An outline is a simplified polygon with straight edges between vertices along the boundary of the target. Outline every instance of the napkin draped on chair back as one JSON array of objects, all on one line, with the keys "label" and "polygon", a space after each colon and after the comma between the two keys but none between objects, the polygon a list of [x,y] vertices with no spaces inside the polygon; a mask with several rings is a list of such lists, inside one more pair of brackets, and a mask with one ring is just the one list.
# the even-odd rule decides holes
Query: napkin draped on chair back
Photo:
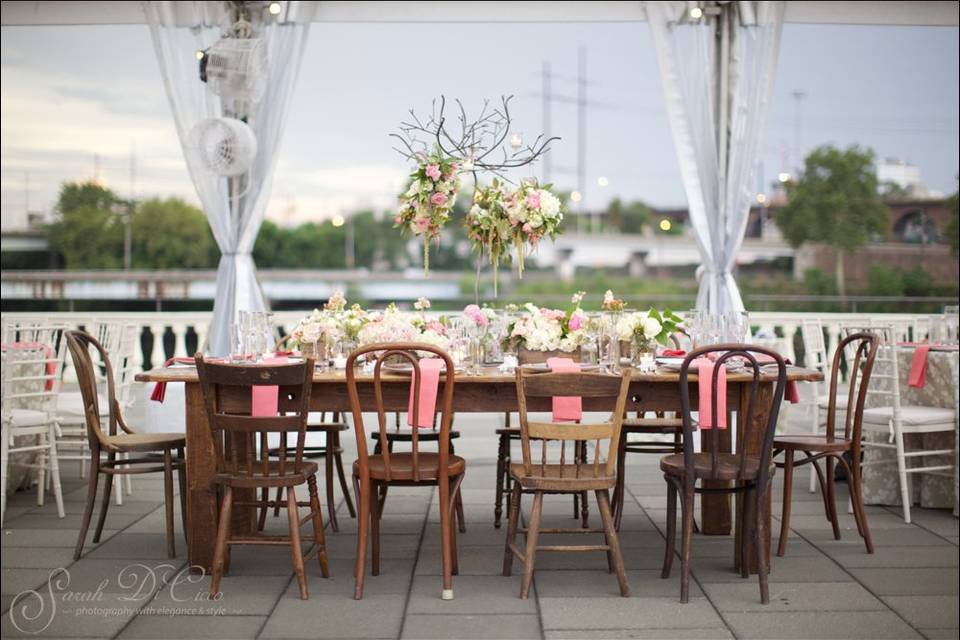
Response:
[{"label": "napkin draped on chair back", "polygon": [[697,308],[715,312],[744,309],[732,272],[742,242],[754,193],[754,175],[777,63],[785,2],[745,2],[717,3],[718,15],[705,14],[699,19],[690,18],[688,2],[645,2],[648,21],[657,56],[672,133],[690,211],[690,218],[702,260]]},{"label": "napkin draped on chair back", "polygon": [[[206,352],[216,356],[228,356],[230,331],[239,310],[256,311],[265,310],[265,304],[251,253],[269,200],[276,155],[316,3],[295,1],[287,2],[283,13],[274,17],[256,8],[251,9],[249,18],[255,35],[263,40],[266,50],[266,88],[259,102],[230,100],[214,94],[200,78],[196,52],[207,50],[234,21],[223,9],[233,3],[155,1],[143,3],[159,65],[190,175],[221,253],[217,277],[217,292]],[[239,176],[230,178],[211,172],[187,149],[189,132],[200,120],[224,116],[237,117],[245,120],[256,136],[257,150],[251,169]]]}]

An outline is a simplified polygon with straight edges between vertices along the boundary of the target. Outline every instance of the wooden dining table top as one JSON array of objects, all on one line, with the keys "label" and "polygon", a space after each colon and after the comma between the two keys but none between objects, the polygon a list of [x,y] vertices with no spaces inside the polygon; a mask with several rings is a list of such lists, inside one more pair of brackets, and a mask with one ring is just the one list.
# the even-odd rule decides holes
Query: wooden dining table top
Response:
[{"label": "wooden dining table top", "polygon": [[[140,382],[190,383],[199,381],[195,366],[179,366],[155,368],[136,375],[136,380]],[[514,383],[516,373],[501,371],[495,366],[483,367],[478,375],[460,372],[455,375],[456,384],[495,384]],[[660,368],[653,372],[642,372],[625,366],[630,372],[632,381],[654,383],[678,383],[680,378],[679,372]],[[824,380],[823,375],[817,370],[787,365],[787,380],[799,382]],[[328,370],[314,372],[314,383],[345,383],[345,370]],[[748,369],[727,371],[727,383],[749,382],[753,379]],[[383,371],[382,380],[399,382],[410,379],[409,374],[396,373]],[[775,382],[777,378],[776,373],[765,370],[761,370],[760,382]],[[356,377],[358,382],[373,382],[373,373],[357,370]],[[688,380],[696,381],[697,377],[695,373],[690,373]]]}]

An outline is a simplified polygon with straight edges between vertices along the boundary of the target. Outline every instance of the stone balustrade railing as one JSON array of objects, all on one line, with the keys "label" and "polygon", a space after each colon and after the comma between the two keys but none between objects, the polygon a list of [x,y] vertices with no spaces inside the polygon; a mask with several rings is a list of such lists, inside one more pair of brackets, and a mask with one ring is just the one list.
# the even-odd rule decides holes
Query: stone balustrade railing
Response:
[{"label": "stone balustrade railing", "polygon": [[[41,314],[12,312],[3,314],[3,322],[11,322],[41,319],[46,322],[62,323],[79,328],[100,321],[134,321],[142,327],[139,369],[145,369],[161,365],[168,357],[188,355],[205,341],[210,312],[70,312]],[[802,362],[802,351],[797,352],[800,344],[800,328],[804,319],[820,319],[827,335],[828,358],[832,358],[833,347],[838,343],[841,327],[880,321],[908,328],[914,338],[925,336],[928,316],[913,314],[873,314],[806,312],[751,312],[750,317],[754,328],[780,337],[779,350],[795,362]],[[307,311],[279,311],[274,314],[277,327],[288,332]]]}]

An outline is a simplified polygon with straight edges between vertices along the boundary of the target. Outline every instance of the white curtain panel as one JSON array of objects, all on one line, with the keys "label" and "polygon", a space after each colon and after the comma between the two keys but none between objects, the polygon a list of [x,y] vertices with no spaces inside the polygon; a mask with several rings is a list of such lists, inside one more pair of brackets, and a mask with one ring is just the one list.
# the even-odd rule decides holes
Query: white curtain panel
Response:
[{"label": "white curtain panel", "polygon": [[266,3],[251,3],[250,19],[255,35],[263,39],[266,50],[266,88],[259,103],[240,105],[257,139],[257,153],[249,171],[232,182],[210,171],[193,157],[188,148],[188,135],[195,124],[202,119],[232,115],[237,107],[214,94],[200,79],[196,52],[213,45],[235,22],[228,2],[193,2],[156,1],[143,3],[159,65],[190,175],[222,256],[219,263],[213,316],[205,350],[212,355],[229,355],[231,330],[240,310],[259,311],[267,308],[251,254],[269,199],[277,153],[316,2],[281,2],[282,11],[277,17],[269,14]]},{"label": "white curtain panel", "polygon": [[[648,2],[645,7],[659,66],[668,114],[690,213],[690,220],[702,259],[697,308],[713,312],[744,309],[733,271],[746,228],[750,206],[756,193],[756,167],[772,89],[783,22],[784,2],[741,1],[722,4],[675,1]],[[699,19],[692,17],[690,10],[696,6],[705,12]]]}]

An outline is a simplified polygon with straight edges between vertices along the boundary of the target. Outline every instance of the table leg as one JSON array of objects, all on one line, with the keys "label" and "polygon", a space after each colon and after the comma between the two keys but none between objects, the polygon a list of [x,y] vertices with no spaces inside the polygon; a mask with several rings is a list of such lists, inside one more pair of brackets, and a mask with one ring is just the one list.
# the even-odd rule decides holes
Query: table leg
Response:
[{"label": "table leg", "polygon": [[[746,410],[738,412],[738,448],[745,447],[748,454],[759,455],[763,444],[763,437],[769,415],[774,389],[774,383],[760,383],[754,403],[753,424],[748,426],[745,419]],[[772,491],[772,479],[765,497],[760,498],[760,517],[766,521],[764,547],[763,552],[767,560],[767,566],[770,567]],[[735,568],[739,570],[741,562],[745,561],[751,574],[757,573],[757,550],[753,540],[746,541],[745,558],[741,558],[739,554],[735,554]],[[746,407],[749,401],[750,385],[742,385],[741,392],[740,407]],[[735,549],[740,549],[740,537],[745,527],[739,524],[735,529]],[[738,518],[742,512],[742,493],[736,495]]]},{"label": "table leg", "polygon": [[[703,534],[710,535],[726,535],[730,533],[732,524],[730,495],[723,493],[705,493],[701,496],[701,518],[700,529]],[[721,452],[731,452],[731,429],[720,430],[719,447]],[[702,449],[705,453],[713,450],[712,438],[702,435],[710,432],[701,432]],[[701,485],[705,488],[718,488],[730,486],[727,481],[704,481]]]},{"label": "table leg", "polygon": [[186,415],[186,441],[187,525],[186,538],[189,564],[194,570],[208,572],[212,570],[217,522],[217,501],[216,488],[213,481],[216,471],[215,457],[212,439],[199,383],[187,383],[185,387]]}]

